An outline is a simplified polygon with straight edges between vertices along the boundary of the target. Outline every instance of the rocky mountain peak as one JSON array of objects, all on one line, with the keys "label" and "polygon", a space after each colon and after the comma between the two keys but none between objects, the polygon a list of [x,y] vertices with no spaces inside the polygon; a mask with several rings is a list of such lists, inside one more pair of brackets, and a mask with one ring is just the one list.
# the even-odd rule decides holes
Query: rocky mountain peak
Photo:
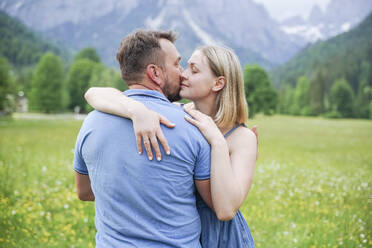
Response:
[{"label": "rocky mountain peak", "polygon": [[322,10],[318,5],[314,5],[310,13],[308,20],[311,24],[316,25],[323,22],[324,14]]},{"label": "rocky mountain peak", "polygon": [[325,10],[324,12],[319,6],[315,5],[312,9],[308,19],[303,23],[295,23],[293,18],[282,22],[282,29],[288,34],[297,35],[310,42],[314,42],[320,39],[321,40],[331,37],[343,32],[347,31],[362,21],[372,10],[372,0],[331,0]]}]

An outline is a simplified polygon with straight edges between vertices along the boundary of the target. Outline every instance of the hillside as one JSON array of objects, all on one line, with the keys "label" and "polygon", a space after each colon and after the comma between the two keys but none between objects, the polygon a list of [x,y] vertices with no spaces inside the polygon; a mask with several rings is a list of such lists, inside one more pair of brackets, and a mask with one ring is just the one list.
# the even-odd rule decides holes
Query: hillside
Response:
[{"label": "hillside", "polygon": [[18,67],[28,66],[37,63],[42,55],[46,52],[50,51],[60,56],[65,60],[68,60],[70,56],[70,52],[65,47],[47,39],[42,35],[31,30],[18,20],[9,16],[4,12],[0,10],[0,31],[1,35],[0,40],[0,55],[8,59],[8,60],[13,66]]},{"label": "hillside", "polygon": [[280,85],[287,84],[294,86],[299,77],[304,75],[311,80],[319,70],[325,70],[325,74],[328,88],[332,84],[334,80],[340,77],[346,77],[356,92],[359,81],[358,74],[360,71],[360,66],[363,60],[372,64],[372,14],[370,14],[356,27],[348,32],[343,33],[328,40],[315,43],[304,48],[298,55],[282,66],[270,72],[271,80],[276,88],[280,88]]},{"label": "hillside", "polygon": [[370,14],[362,23],[352,30],[325,41],[306,47],[300,54],[290,61],[270,74],[271,79],[275,87],[280,89],[278,109],[280,113],[298,115],[323,115],[331,117],[345,117],[372,118],[372,14]]}]

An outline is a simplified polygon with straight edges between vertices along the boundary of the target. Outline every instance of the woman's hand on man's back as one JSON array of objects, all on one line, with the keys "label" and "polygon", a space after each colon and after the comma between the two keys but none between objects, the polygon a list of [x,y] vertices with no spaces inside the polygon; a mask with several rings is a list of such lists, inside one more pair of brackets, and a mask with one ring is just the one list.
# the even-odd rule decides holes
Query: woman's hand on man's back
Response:
[{"label": "woman's hand on man's back", "polygon": [[161,160],[161,152],[158,141],[161,143],[166,154],[169,155],[170,153],[170,148],[160,126],[162,124],[170,128],[176,127],[173,123],[163,116],[155,112],[144,107],[143,109],[136,111],[131,118],[133,122],[133,125],[135,133],[137,146],[139,154],[142,154],[142,141],[149,160],[153,160],[153,155],[151,147],[154,149],[156,159],[159,161]]}]

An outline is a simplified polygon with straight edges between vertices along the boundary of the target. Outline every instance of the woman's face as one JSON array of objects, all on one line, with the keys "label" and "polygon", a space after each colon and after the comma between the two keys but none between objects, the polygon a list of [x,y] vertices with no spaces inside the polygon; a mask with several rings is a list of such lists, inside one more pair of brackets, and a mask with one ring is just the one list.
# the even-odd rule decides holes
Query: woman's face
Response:
[{"label": "woman's face", "polygon": [[183,80],[181,84],[180,96],[183,98],[188,99],[193,101],[202,99],[208,96],[212,93],[212,88],[216,79],[213,73],[208,64],[206,56],[200,51],[196,49],[188,61],[188,65],[182,74]]}]

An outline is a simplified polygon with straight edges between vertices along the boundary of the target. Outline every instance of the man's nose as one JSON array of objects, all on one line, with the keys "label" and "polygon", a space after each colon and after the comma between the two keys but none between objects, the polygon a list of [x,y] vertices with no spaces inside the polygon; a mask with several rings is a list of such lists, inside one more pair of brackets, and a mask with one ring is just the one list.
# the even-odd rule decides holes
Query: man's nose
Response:
[{"label": "man's nose", "polygon": [[179,70],[182,74],[184,71],[184,70],[182,66],[180,64],[179,66]]}]

